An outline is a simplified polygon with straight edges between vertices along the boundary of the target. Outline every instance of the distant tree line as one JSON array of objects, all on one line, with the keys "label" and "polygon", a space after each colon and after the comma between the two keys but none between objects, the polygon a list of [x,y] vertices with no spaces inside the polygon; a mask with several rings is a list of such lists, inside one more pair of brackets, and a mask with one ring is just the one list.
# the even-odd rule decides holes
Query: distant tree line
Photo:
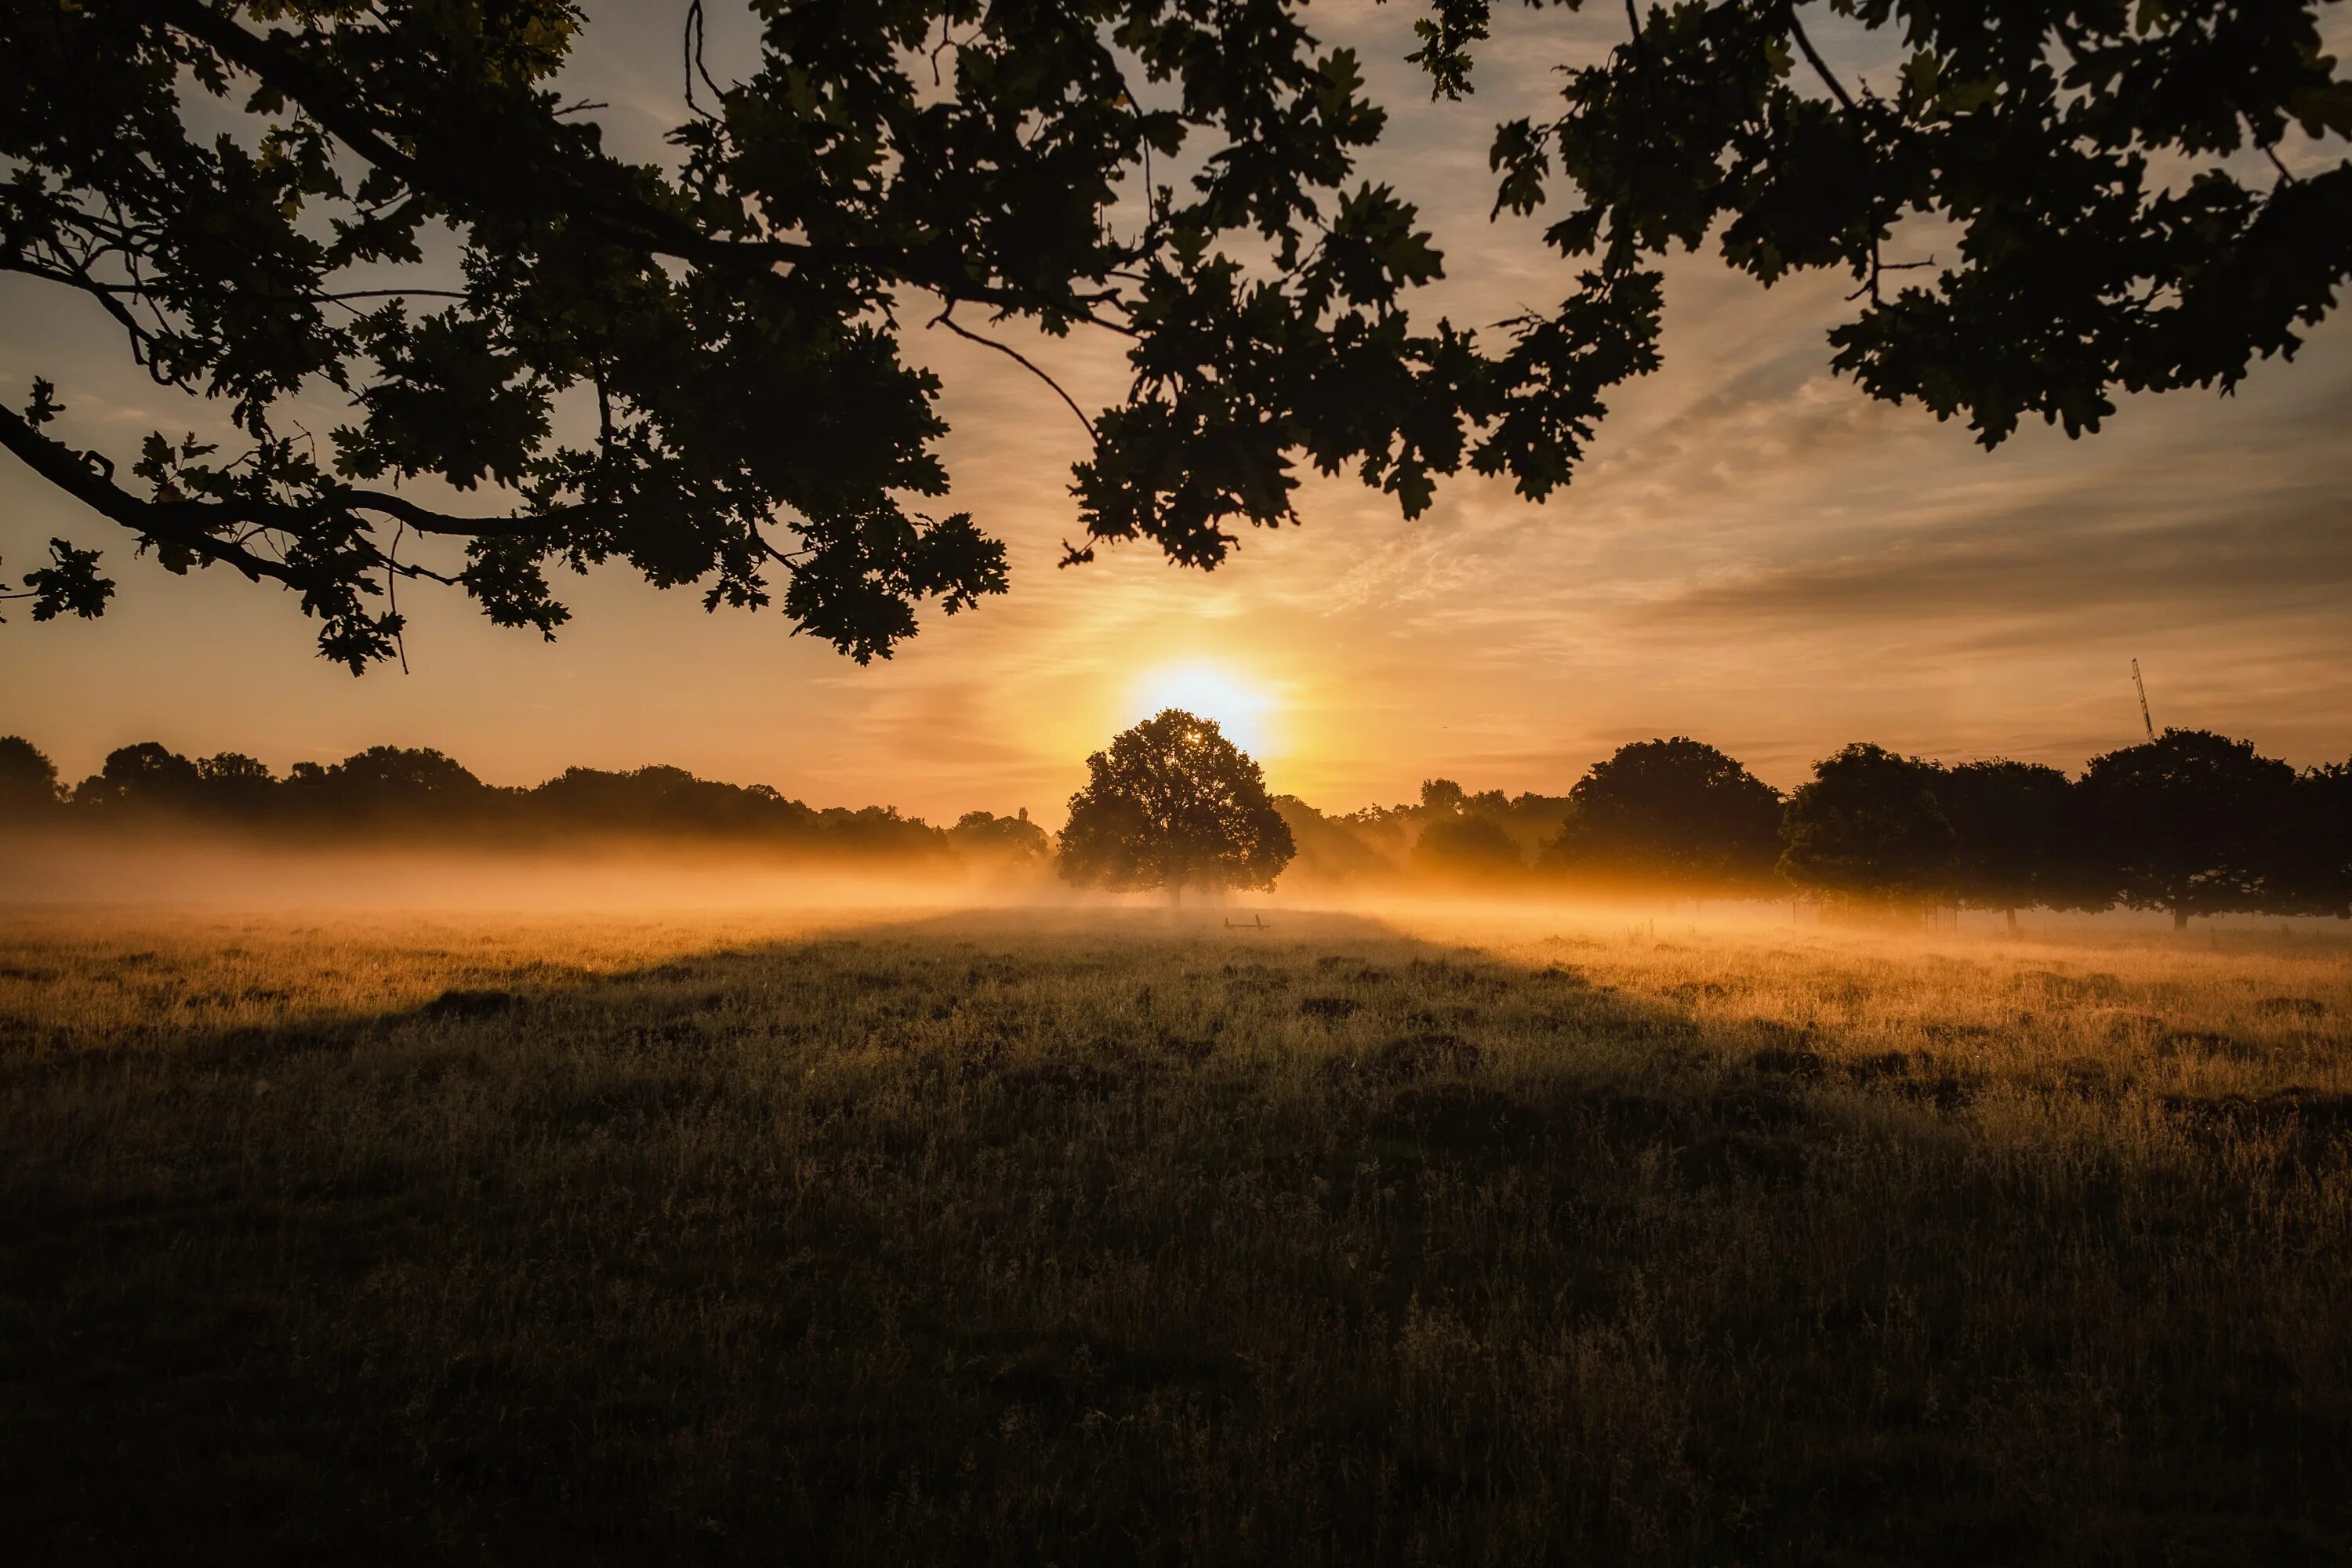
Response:
[{"label": "distant tree line", "polygon": [[2171,729],[2157,739],[2097,756],[2077,777],[2043,764],[1994,759],[1949,766],[1859,742],[1815,763],[1812,779],[1784,797],[1717,748],[1684,737],[1632,742],[1592,767],[1565,796],[1467,792],[1450,779],[1425,782],[1420,803],[1328,817],[1291,795],[1277,801],[1297,845],[1299,879],[1334,883],[1381,879],[1489,888],[1553,886],[1599,892],[1732,898],[1810,896],[1830,902],[1994,910],[2130,908],[2170,911],[2179,926],[2193,915],[2234,912],[2352,915],[2352,762],[2296,771],[2240,742],[2204,731]]},{"label": "distant tree line", "polygon": [[[2352,761],[2302,771],[2215,732],[2182,729],[2094,758],[2080,774],[2005,759],[1948,765],[1857,742],[1815,763],[1812,778],[1784,797],[1717,748],[1684,737],[1635,742],[1592,766],[1566,795],[1469,791],[1444,777],[1424,781],[1417,802],[1328,816],[1295,795],[1265,797],[1256,767],[1200,720],[1175,713],[1139,726],[1095,759],[1058,850],[1068,879],[1111,887],[1404,886],[1738,899],[1810,897],[1830,903],[1998,910],[2137,908],[2190,916],[2232,912],[2352,916]],[[729,785],[663,765],[619,773],[576,767],[530,789],[490,785],[437,750],[376,746],[331,764],[297,763],[283,775],[233,752],[191,760],[152,742],[117,749],[96,774],[67,789],[48,759],[22,737],[0,737],[0,820],[106,825],[212,823],[286,838],[468,834],[516,844],[619,836],[751,844],[811,856],[1039,868],[1055,860],[1056,842],[1027,817],[970,812],[944,829],[886,806],[814,808],[763,784]]]},{"label": "distant tree line", "polygon": [[974,810],[944,829],[886,806],[814,808],[763,784],[730,785],[662,764],[619,772],[574,767],[532,788],[487,784],[454,759],[432,748],[372,747],[333,763],[297,763],[281,778],[256,759],[231,752],[192,760],[151,741],[110,752],[99,773],[67,789],[48,758],[22,737],[0,737],[0,820],[92,825],[215,825],[269,837],[308,840],[394,834],[497,837],[509,843],[626,837],[751,843],[805,856],[1041,865],[1049,858],[1050,839],[1023,811],[1012,817]]}]

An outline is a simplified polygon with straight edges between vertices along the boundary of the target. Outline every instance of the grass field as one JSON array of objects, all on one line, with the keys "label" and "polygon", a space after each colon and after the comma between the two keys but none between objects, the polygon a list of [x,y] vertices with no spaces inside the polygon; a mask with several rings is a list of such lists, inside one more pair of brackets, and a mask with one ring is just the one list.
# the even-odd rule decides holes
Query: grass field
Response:
[{"label": "grass field", "polygon": [[2340,939],[1900,937],[1550,916],[1276,915],[1263,933],[1196,914],[1066,910],[939,915],[573,920],[0,914],[0,1514],[13,1561],[1635,1563],[2347,1563],[2352,1556],[2352,952]]}]

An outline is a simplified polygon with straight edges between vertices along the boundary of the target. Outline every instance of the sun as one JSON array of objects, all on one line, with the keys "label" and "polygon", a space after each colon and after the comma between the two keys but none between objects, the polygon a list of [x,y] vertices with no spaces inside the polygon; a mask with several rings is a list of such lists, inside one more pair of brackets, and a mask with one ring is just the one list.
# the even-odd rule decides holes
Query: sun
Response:
[{"label": "sun", "polygon": [[1136,721],[1169,709],[1180,709],[1217,722],[1224,735],[1246,752],[1262,752],[1273,739],[1272,718],[1277,705],[1269,690],[1222,667],[1203,661],[1162,666],[1146,672],[1135,684],[1131,706]]}]

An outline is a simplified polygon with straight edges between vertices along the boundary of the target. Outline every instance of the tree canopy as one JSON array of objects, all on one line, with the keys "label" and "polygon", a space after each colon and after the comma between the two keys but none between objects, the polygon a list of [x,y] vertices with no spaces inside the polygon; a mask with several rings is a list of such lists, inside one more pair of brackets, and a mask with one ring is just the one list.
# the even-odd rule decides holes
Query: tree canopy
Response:
[{"label": "tree canopy", "polygon": [[[1500,125],[1492,147],[1498,211],[1532,213],[1573,192],[1545,239],[1576,269],[1575,289],[1555,313],[1519,321],[1503,366],[1510,415],[1481,458],[1535,492],[1567,475],[1610,382],[1655,363],[1663,253],[1714,242],[1726,264],[1769,285],[1800,269],[1841,269],[1855,281],[1853,316],[1831,332],[1834,367],[1875,396],[1963,418],[1989,447],[2034,416],[2076,434],[2098,429],[2118,393],[2236,385],[2255,358],[2292,354],[2352,270],[2352,159],[2296,176],[2278,154],[2292,141],[2352,137],[2352,87],[2321,47],[2318,0],[2256,5],[2077,0],[1832,0],[1815,9],[1780,0],[1627,1],[1628,37],[1601,63],[1565,62],[1560,115]],[[1468,91],[1475,49],[1490,33],[1493,0],[1431,0],[1418,53],[1440,96]],[[1833,69],[1800,11],[1894,67],[1879,85]]]},{"label": "tree canopy", "polygon": [[36,815],[53,807],[58,801],[58,773],[50,759],[23,736],[0,736],[0,816]]},{"label": "tree canopy", "polygon": [[[546,571],[619,558],[659,585],[699,584],[710,606],[768,605],[862,660],[912,633],[919,603],[960,609],[1004,586],[1003,548],[962,512],[930,518],[899,500],[946,495],[937,379],[902,358],[903,310],[964,336],[1015,317],[1054,334],[1101,327],[1132,345],[1137,384],[1127,404],[1089,422],[1098,443],[1078,487],[1093,537],[1150,537],[1181,561],[1213,564],[1231,541],[1224,525],[1286,518],[1292,449],[1422,495],[1412,379],[1459,342],[1412,337],[1396,297],[1438,268],[1408,208],[1382,187],[1344,183],[1381,125],[1345,51],[1319,52],[1285,0],[1074,0],[1005,7],[962,0],[762,5],[761,58],[723,87],[703,62],[694,6],[674,168],[627,163],[606,150],[593,106],[564,102],[553,82],[583,22],[566,0],[440,5],[343,0],[101,0],[10,6],[0,16],[0,265],[79,294],[118,323],[128,351],[156,381],[226,406],[228,432],[150,436],[135,460],[79,449],[64,434],[74,393],[38,380],[20,411],[0,409],[0,445],[181,572],[215,563],[297,590],[328,655],[358,668],[397,651],[394,579],[434,578],[464,588],[494,620],[551,633],[566,618]],[[26,584],[37,618],[100,611],[111,590],[94,552],[64,542]],[[312,442],[291,410],[305,388],[341,395],[353,416]],[[407,534],[462,540],[464,565],[446,572],[400,551]],[[484,506],[433,504],[436,485]]]},{"label": "tree canopy", "polygon": [[1410,852],[1409,864],[1415,874],[1436,880],[1475,884],[1511,881],[1526,869],[1520,849],[1507,831],[1484,814],[1457,810],[1430,821]]},{"label": "tree canopy", "polygon": [[1041,826],[1032,822],[1024,807],[1013,817],[1004,817],[980,809],[964,813],[948,832],[948,838],[959,850],[985,861],[1023,866],[1043,863],[1052,853],[1052,839]]},{"label": "tree canopy", "polygon": [[204,775],[196,763],[157,742],[148,742],[115,749],[104,760],[101,772],[76,789],[76,803],[91,809],[163,807],[180,807],[195,802],[203,788]]},{"label": "tree canopy", "polygon": [[2259,755],[2251,743],[2203,731],[2173,728],[2151,742],[2094,757],[2083,778],[2088,826],[2109,883],[2105,894],[2133,908],[2168,910],[2181,927],[2190,915],[2264,909],[2284,902],[2294,877],[2290,865],[2313,847],[2294,843],[2295,774],[2286,763]]},{"label": "tree canopy", "polygon": [[1790,883],[1834,898],[1897,901],[1933,900],[1946,887],[1956,857],[1956,835],[1934,792],[1937,771],[1932,764],[1860,742],[1815,764],[1815,779],[1793,791],[1786,807],[1780,869]]},{"label": "tree canopy", "polygon": [[2299,777],[2287,885],[2305,911],[2352,919],[2352,761],[2314,768]]},{"label": "tree canopy", "polygon": [[1729,893],[1753,892],[1770,884],[1778,854],[1782,804],[1778,793],[1716,747],[1680,736],[1630,743],[1591,767],[1569,794],[1573,811],[1545,852],[1546,865],[1583,881],[1624,884],[1663,882]]},{"label": "tree canopy", "polygon": [[[697,585],[709,607],[770,605],[859,660],[889,652],[929,604],[953,613],[1005,586],[1003,549],[969,513],[921,509],[949,493],[936,378],[903,353],[915,323],[977,340],[1035,370],[991,324],[1110,334],[1132,371],[1126,396],[1085,420],[1092,447],[1074,474],[1078,562],[1102,542],[1145,539],[1181,563],[1213,567],[1245,527],[1292,521],[1298,465],[1354,473],[1419,513],[1439,478],[1470,466],[1540,500],[1569,479],[1614,385],[1658,363],[1661,253],[1717,237],[1726,262],[1769,283],[1797,268],[1843,268],[1859,285],[1832,363],[1871,394],[1966,417],[1990,445],[2031,416],[2095,430],[2117,391],[2231,384],[2323,316],[2352,258],[2352,163],[2289,174],[2287,142],[2352,132],[2352,91],[2317,42],[2318,0],[2237,8],[2074,0],[1832,0],[1841,27],[1904,40],[1885,89],[1833,73],[1788,0],[1700,0],[1638,12],[1605,61],[1572,63],[1559,119],[1503,125],[1494,145],[1498,212],[1570,204],[1545,233],[1573,270],[1564,302],[1481,336],[1405,309],[1443,260],[1412,205],[1355,171],[1385,124],[1349,52],[1318,45],[1290,0],[879,0],[857,5],[763,0],[758,58],[710,67],[690,5],[671,159],[628,163],[556,80],[584,21],[568,0],[41,0],[0,10],[0,266],[81,301],[157,384],[195,398],[201,430],[155,429],[134,452],[93,450],[76,387],[41,375],[0,410],[0,447],[178,574],[215,565],[297,593],[324,654],[359,671],[401,649],[400,582],[460,588],[494,621],[552,636],[568,617],[549,573],[618,560],[658,586]],[[98,547],[59,537],[16,592],[38,619],[101,614],[115,588]],[[1432,0],[1419,54],[1441,94],[1465,93],[1490,0]],[[322,396],[349,413],[313,440],[301,400]]]},{"label": "tree canopy", "polygon": [[1180,901],[1183,891],[1270,888],[1296,851],[1291,833],[1266,790],[1258,765],[1225,738],[1215,722],[1179,710],[1169,710],[1118,734],[1106,750],[1088,756],[1088,783],[1070,798],[1068,822],[1062,836],[1058,871],[1068,881],[1121,890],[1165,890]]},{"label": "tree canopy", "polygon": [[2086,890],[2079,886],[2078,858],[2068,853],[2063,839],[2073,827],[2070,783],[2063,771],[2045,765],[1994,758],[1937,771],[1931,789],[1954,832],[1956,849],[1951,891],[1963,905],[2009,911],[2037,903],[2063,908]]}]

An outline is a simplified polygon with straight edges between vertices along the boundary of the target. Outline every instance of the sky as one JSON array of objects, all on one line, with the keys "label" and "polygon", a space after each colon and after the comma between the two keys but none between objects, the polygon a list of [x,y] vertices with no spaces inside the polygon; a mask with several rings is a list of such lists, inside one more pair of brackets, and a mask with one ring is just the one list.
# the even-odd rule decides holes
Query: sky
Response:
[{"label": "sky", "polygon": [[[409,666],[353,676],[320,659],[293,597],[216,571],[178,579],[131,555],[127,537],[0,458],[0,570],[17,576],[53,534],[101,548],[120,592],[102,620],[0,626],[0,733],[24,733],[79,779],[117,745],[154,739],[188,754],[244,751],[278,768],[384,742],[440,748],[493,784],[533,784],[572,764],[625,768],[658,761],[830,805],[887,803],[933,819],[1023,807],[1057,826],[1090,750],[1171,700],[1224,718],[1282,791],[1335,811],[1409,798],[1433,774],[1480,788],[1564,793],[1591,763],[1629,740],[1684,733],[1717,743],[1780,788],[1854,739],[1951,762],[2001,754],[2073,768],[2142,735],[2129,665],[2140,661],[2156,722],[2224,730],[2300,766],[2352,756],[2352,327],[2332,319],[2292,363],[2262,364],[2238,393],[2127,399],[2102,434],[2078,442],[2036,425],[1988,455],[1961,426],[1871,400],[1828,372],[1825,339],[1851,281],[1815,274],[1767,290],[1704,252],[1669,264],[1664,370],[1622,390],[1572,486],[1538,508],[1498,482],[1457,477],[1413,522],[1351,479],[1307,480],[1297,527],[1248,535],[1227,565],[1202,574],[1129,546],[1066,571],[1055,563],[1078,526],[1067,482],[1086,435],[1051,390],[989,351],[914,328],[904,349],[943,376],[950,499],[1009,545],[1013,589],[952,618],[934,613],[893,658],[860,668],[771,613],[705,615],[694,592],[658,593],[620,569],[558,582],[575,616],[555,644],[488,625],[454,594],[404,592]],[[1325,41],[1355,46],[1391,127],[1361,171],[1416,200],[1447,255],[1447,276],[1414,310],[1481,325],[1565,294],[1566,267],[1535,243],[1538,219],[1490,224],[1486,148],[1496,120],[1545,111],[1560,62],[1597,58],[1621,34],[1617,16],[1502,13],[1470,100],[1437,105],[1405,65],[1413,5],[1316,5],[1307,17]],[[146,384],[92,312],[27,279],[0,279],[0,389],[46,374],[60,385],[67,437],[125,454],[149,427],[184,428],[185,400]],[[650,160],[681,110],[677,40],[683,3],[593,6],[565,85],[604,102],[609,146]],[[1008,334],[1090,406],[1112,402],[1124,378],[1115,346]],[[715,6],[706,62],[717,77],[749,73],[749,25]],[[1832,58],[1862,75],[1877,63],[1832,36]]]}]

